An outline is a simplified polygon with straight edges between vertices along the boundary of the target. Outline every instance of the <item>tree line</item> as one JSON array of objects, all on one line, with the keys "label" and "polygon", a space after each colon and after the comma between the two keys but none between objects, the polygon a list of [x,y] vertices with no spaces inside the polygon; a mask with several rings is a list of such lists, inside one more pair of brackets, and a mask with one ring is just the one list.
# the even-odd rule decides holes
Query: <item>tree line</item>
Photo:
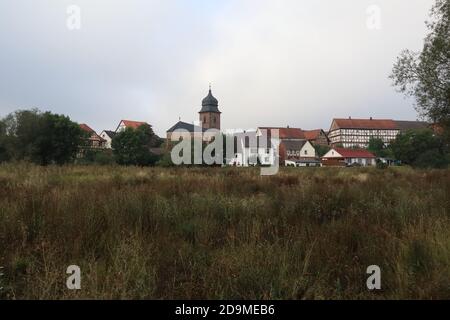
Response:
[{"label": "tree line", "polygon": [[144,125],[136,129],[128,128],[116,135],[112,142],[113,150],[97,149],[89,148],[88,141],[89,133],[81,129],[79,125],[66,116],[47,112],[42,112],[37,109],[19,110],[8,115],[0,120],[0,162],[13,161],[26,161],[41,165],[79,163],[117,163],[123,165],[154,165],[160,158],[151,149],[160,147],[162,140],[153,131],[151,125]]}]

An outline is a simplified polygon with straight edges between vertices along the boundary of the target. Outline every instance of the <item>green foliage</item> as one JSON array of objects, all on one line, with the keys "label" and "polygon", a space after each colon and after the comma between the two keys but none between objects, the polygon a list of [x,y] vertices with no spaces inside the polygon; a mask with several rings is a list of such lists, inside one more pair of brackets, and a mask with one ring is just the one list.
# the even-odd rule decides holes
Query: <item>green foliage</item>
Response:
[{"label": "green foliage", "polygon": [[68,117],[47,112],[43,113],[35,109],[33,110],[21,110],[11,114],[2,120],[0,136],[0,154],[3,154],[2,158],[17,160],[24,160],[43,165],[68,163],[74,159],[84,134],[78,125],[70,120]]},{"label": "green foliage", "polygon": [[169,167],[174,166],[174,165],[171,159],[171,155],[170,151],[165,151],[167,152],[164,152],[160,159],[156,164],[158,166],[165,167]]},{"label": "green foliage", "polygon": [[413,52],[407,49],[401,53],[393,69],[391,77],[394,81],[394,85],[402,92],[409,96],[413,96],[416,101],[416,107],[419,112],[433,121],[439,123],[449,129],[450,119],[450,10],[450,0],[437,0],[431,12],[431,19],[427,24],[429,32],[421,52]]},{"label": "green foliage", "polygon": [[410,131],[398,135],[396,139],[391,143],[391,147],[396,159],[400,160],[403,163],[411,165],[415,167],[428,168],[442,168],[448,166],[448,151],[444,142],[440,136],[435,135],[433,131],[428,129],[423,130],[418,130]]},{"label": "green foliage", "polygon": [[314,147],[316,151],[318,157],[323,157],[331,148],[330,146],[318,145],[314,145]]},{"label": "green foliage", "polygon": [[120,132],[113,138],[112,143],[113,153],[118,164],[125,165],[137,165],[141,166],[154,165],[158,160],[160,158],[149,150],[154,147],[159,147],[161,144],[161,139],[155,135],[150,125],[143,125],[135,129],[130,127]]},{"label": "green foliage", "polygon": [[77,164],[90,164],[107,165],[111,165],[115,163],[115,159],[113,153],[111,149],[85,149],[83,155],[82,159],[77,159]]},{"label": "green foliage", "polygon": [[3,120],[0,120],[0,163],[10,160],[11,156],[8,150],[8,138],[6,130],[6,125]]},{"label": "green foliage", "polygon": [[386,169],[390,166],[386,163],[382,163],[384,162],[378,160],[376,164],[376,168],[379,169]]},{"label": "green foliage", "polygon": [[384,150],[386,146],[385,145],[382,139],[378,138],[371,138],[369,141],[367,149],[375,155],[379,157],[384,157]]},{"label": "green foliage", "polygon": [[389,157],[393,157],[392,151],[390,147],[386,146],[382,139],[378,138],[371,138],[369,141],[368,147],[368,151],[372,152],[375,156],[383,158]]}]

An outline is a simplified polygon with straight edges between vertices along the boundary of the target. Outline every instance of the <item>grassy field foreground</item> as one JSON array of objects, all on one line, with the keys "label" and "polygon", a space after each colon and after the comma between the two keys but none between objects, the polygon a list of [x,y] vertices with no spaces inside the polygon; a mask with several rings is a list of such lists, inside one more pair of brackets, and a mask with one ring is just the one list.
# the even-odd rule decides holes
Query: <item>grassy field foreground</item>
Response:
[{"label": "grassy field foreground", "polygon": [[[354,299],[413,298],[427,299],[450,298],[450,170],[423,171],[401,168],[384,170],[359,168],[349,169],[320,168],[314,169],[284,169],[274,177],[260,177],[258,169],[184,168],[66,167],[39,167],[28,165],[2,165],[0,169],[0,266],[4,267],[0,283],[0,299],[53,298],[57,299],[90,298],[201,299],[205,298],[282,299]],[[374,263],[382,269],[382,291],[370,292],[366,286],[366,268]],[[72,264],[80,265],[82,274],[81,291],[71,291],[66,288],[66,267]]]}]

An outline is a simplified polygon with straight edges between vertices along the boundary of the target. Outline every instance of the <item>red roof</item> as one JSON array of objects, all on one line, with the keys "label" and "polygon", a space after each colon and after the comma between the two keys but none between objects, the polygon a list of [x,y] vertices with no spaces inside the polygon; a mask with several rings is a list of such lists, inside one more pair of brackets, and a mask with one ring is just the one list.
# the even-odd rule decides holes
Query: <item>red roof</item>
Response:
[{"label": "red roof", "polygon": [[288,128],[282,127],[284,128],[276,127],[259,127],[260,130],[268,130],[267,134],[269,135],[270,134],[270,130],[279,130],[279,139],[305,139],[305,135],[303,130],[298,128]]},{"label": "red roof", "polygon": [[375,158],[375,157],[372,153],[367,150],[363,149],[355,149],[337,148],[333,148],[334,150],[345,158]]},{"label": "red roof", "polygon": [[86,124],[81,124],[79,125],[81,129],[91,134],[96,132]]},{"label": "red roof", "polygon": [[144,125],[149,125],[145,122],[134,121],[128,120],[121,120],[126,127],[130,127],[136,129],[141,126]]},{"label": "red roof", "polygon": [[388,119],[353,119],[335,119],[333,120],[338,128],[351,129],[383,129],[387,130],[392,129],[397,129],[398,127],[394,120]]},{"label": "red roof", "polygon": [[317,130],[312,130],[304,131],[305,138],[308,140],[315,140],[319,137],[322,130],[320,129],[315,129]]}]

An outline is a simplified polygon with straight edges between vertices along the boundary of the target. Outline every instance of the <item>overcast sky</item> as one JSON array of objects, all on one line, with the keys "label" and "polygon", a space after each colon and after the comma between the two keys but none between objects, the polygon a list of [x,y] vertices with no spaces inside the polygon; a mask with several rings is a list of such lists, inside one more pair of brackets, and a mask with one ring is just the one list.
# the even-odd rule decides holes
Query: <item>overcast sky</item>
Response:
[{"label": "overcast sky", "polygon": [[[188,123],[197,120],[202,100],[211,84],[222,111],[222,128],[253,128],[259,126],[293,126],[307,129],[320,128],[329,129],[332,117],[374,117],[413,120],[417,118],[412,102],[394,90],[388,77],[398,53],[405,48],[420,50],[426,31],[424,23],[434,0],[220,0],[184,0],[176,1],[160,0],[0,0],[0,117],[14,110],[36,107],[40,109],[69,115],[72,120],[89,124],[94,130],[115,129],[120,119],[148,121],[160,136],[180,118]],[[75,3],[81,10],[81,29],[71,30],[67,27],[68,17],[67,8]],[[376,14],[369,8],[372,4],[380,9],[380,28],[376,28]]]}]

